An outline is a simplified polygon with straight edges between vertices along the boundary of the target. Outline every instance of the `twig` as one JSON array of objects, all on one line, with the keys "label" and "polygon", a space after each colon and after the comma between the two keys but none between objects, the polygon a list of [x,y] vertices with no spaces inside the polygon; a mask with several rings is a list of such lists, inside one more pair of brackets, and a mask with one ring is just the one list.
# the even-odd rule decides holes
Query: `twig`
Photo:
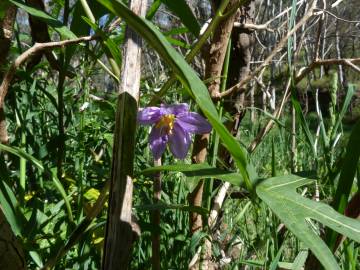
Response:
[{"label": "twig", "polygon": [[234,27],[244,28],[254,30],[265,30],[270,32],[274,32],[274,30],[268,27],[268,23],[262,24],[256,25],[258,24],[245,23],[235,22],[234,25]]},{"label": "twig", "polygon": [[340,4],[343,0],[338,0],[330,6],[332,7],[333,8],[334,8]]},{"label": "twig", "polygon": [[320,66],[337,65],[345,65],[350,67],[357,72],[360,72],[360,68],[355,65],[355,64],[359,63],[360,65],[360,58],[344,59],[346,58],[341,59],[337,59],[333,58],[331,59],[315,60],[307,67],[296,77],[295,78],[295,83],[297,83],[300,81],[309,73],[315,68]]},{"label": "twig", "polygon": [[55,42],[39,43],[35,43],[34,45],[19,56],[16,59],[12,64],[4,76],[3,80],[0,86],[0,108],[2,108],[4,104],[4,100],[11,82],[15,74],[17,69],[24,63],[33,55],[42,51],[66,46],[83,42],[88,42],[99,37],[94,35],[92,36],[87,36],[74,39]]},{"label": "twig", "polygon": [[[215,197],[213,206],[210,212],[210,214],[208,218],[208,224],[210,231],[214,226],[216,224],[216,220],[219,214],[219,212],[224,202],[227,192],[231,186],[229,182],[225,182],[221,187],[218,192],[216,197]],[[191,260],[189,264],[189,269],[193,269],[200,258],[201,248],[199,247],[197,251]],[[206,258],[207,257],[211,256],[211,236],[209,236],[210,239],[206,238],[205,241],[205,253],[206,251],[210,254],[205,254],[205,259],[205,260],[210,258]],[[206,269],[208,268],[203,268]]]},{"label": "twig", "polygon": [[314,15],[321,15],[325,13],[326,13],[340,21],[346,22],[349,23],[356,23],[354,24],[360,23],[360,21],[358,20],[348,20],[337,16],[333,13],[325,9],[316,8],[315,10],[318,10],[318,12],[315,12]]},{"label": "twig", "polygon": [[[160,235],[159,231],[156,230],[152,232],[152,269],[155,270],[160,270],[161,268],[161,263],[160,265],[161,260],[160,253]],[[159,202],[161,198],[161,173],[159,172],[154,176],[153,183],[153,203],[155,204],[159,203]],[[152,225],[156,227],[160,228],[160,210],[155,210],[152,214]],[[154,160],[154,166],[161,166],[161,158]]]},{"label": "twig", "polygon": [[209,216],[208,221],[208,225],[210,229],[211,230],[214,226],[216,222],[216,220],[219,214],[219,212],[222,206],[225,199],[225,197],[229,188],[230,188],[230,184],[229,182],[225,182],[221,187],[218,192],[214,200],[214,203]]}]

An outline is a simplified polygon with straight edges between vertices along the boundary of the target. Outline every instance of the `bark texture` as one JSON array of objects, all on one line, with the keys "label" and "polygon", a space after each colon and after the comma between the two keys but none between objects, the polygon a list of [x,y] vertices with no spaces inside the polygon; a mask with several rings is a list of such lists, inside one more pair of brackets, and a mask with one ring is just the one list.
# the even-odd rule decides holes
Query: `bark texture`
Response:
[{"label": "bark texture", "polygon": [[9,52],[10,47],[13,34],[14,27],[14,23],[16,18],[17,7],[13,5],[9,5],[9,6],[6,11],[5,14],[4,18],[0,21],[0,68],[5,63]]},{"label": "bark texture", "polygon": [[[231,86],[236,84],[248,75],[250,71],[250,64],[252,48],[254,41],[251,30],[239,27],[233,28],[234,22],[238,22],[242,24],[254,22],[255,8],[255,0],[253,0],[243,6],[232,16],[227,19],[214,35],[214,42],[211,47],[206,69],[207,78],[220,77],[225,57],[228,39],[231,32],[231,52],[227,83]],[[244,115],[243,111],[245,98],[244,94],[235,94],[226,100],[225,108],[232,116],[232,121],[226,124],[227,127],[235,137],[241,120]],[[204,251],[201,262],[201,269],[213,270],[214,269],[219,269],[217,264],[212,261],[212,239],[205,239]],[[216,79],[209,85],[209,91],[214,99],[220,94],[220,79]],[[222,205],[226,197],[227,190],[231,186],[227,183],[220,190],[224,191],[216,197],[220,200],[213,205]],[[229,153],[223,148],[219,156],[229,167],[233,165]],[[217,217],[221,211],[221,206],[213,210],[208,222],[210,227],[215,223]],[[206,146],[198,152],[203,157],[206,150]],[[233,1],[230,5],[235,4]]]},{"label": "bark texture", "polygon": [[[2,74],[3,66],[6,62],[7,57],[9,53],[10,48],[13,35],[14,28],[14,24],[16,17],[17,10],[16,6],[10,4],[5,12],[5,16],[0,22],[0,74]],[[5,117],[5,113],[3,105],[0,108],[0,143],[7,144],[9,139],[6,126],[7,126]]]},{"label": "bark texture", "polygon": [[[232,46],[229,67],[228,79],[227,82],[228,88],[238,83],[248,75],[250,71],[250,63],[254,42],[254,37],[251,29],[240,27],[234,27],[231,34]],[[235,93],[225,100],[225,109],[231,113],[234,117],[234,122],[232,126],[232,133],[236,132],[239,124],[245,113],[244,111],[245,103],[245,91],[239,91],[242,93]],[[243,24],[254,24],[255,8],[255,0],[248,2],[248,5],[241,7],[236,16],[236,22]]]}]

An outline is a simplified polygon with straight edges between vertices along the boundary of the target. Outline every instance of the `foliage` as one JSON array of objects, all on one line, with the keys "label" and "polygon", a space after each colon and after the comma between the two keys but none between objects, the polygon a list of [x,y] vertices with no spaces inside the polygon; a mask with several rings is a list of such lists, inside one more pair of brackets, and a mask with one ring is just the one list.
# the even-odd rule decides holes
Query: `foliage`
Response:
[{"label": "foliage", "polygon": [[[89,34],[91,29],[99,38],[86,44],[52,50],[61,67],[57,72],[44,60],[32,68],[22,67],[17,70],[6,100],[6,116],[10,138],[9,145],[0,144],[0,201],[1,209],[23,247],[29,269],[39,269],[53,262],[55,269],[101,269],[108,205],[105,201],[111,172],[114,123],[117,103],[117,88],[122,60],[120,47],[123,43],[125,26],[132,27],[146,42],[146,57],[156,52],[161,59],[154,65],[145,64],[141,85],[140,106],[147,107],[163,83],[155,78],[171,70],[179,82],[174,84],[161,100],[170,104],[188,102],[194,110],[198,108],[211,124],[214,130],[210,136],[208,163],[190,165],[190,157],[178,163],[167,151],[162,157],[163,166],[153,167],[153,159],[148,147],[149,131],[148,127],[139,127],[136,135],[133,212],[141,229],[141,235],[134,247],[131,265],[134,269],[151,269],[151,234],[158,232],[161,236],[162,269],[187,269],[189,262],[208,239],[212,239],[212,257],[220,265],[227,258],[231,258],[225,269],[239,269],[243,266],[266,269],[301,269],[312,252],[326,269],[357,269],[359,263],[360,221],[346,216],[348,203],[359,191],[359,121],[353,126],[344,125],[343,121],[349,113],[352,99],[356,92],[356,81],[343,86],[332,77],[335,73],[295,85],[294,69],[307,61],[296,61],[294,44],[297,40],[292,36],[288,43],[288,61],[276,70],[281,78],[290,78],[291,102],[287,104],[283,115],[277,119],[258,104],[247,109],[257,117],[255,123],[247,112],[235,137],[229,132],[226,123],[233,116],[221,113],[226,105],[221,101],[214,102],[198,72],[186,61],[184,48],[194,48],[200,32],[200,22],[186,1],[154,1],[146,18],[138,17],[121,0],[89,2],[75,0],[65,16],[56,10],[65,10],[63,1],[50,1],[52,8],[47,12],[31,7],[20,0],[8,0],[22,11],[37,18],[49,26],[53,38],[64,40]],[[211,204],[225,181],[232,185],[215,224],[194,233],[189,230],[189,213],[197,212],[206,220],[213,209]],[[328,113],[317,110],[316,117],[304,110],[302,95],[311,92],[316,96],[320,87],[331,89],[331,109]],[[27,48],[31,33],[22,30],[26,24],[18,22],[16,35],[10,53],[11,61]],[[177,25],[170,31],[163,31],[156,24],[155,14],[165,7],[178,18]],[[187,198],[199,181],[204,179],[209,185],[201,207],[189,205]],[[247,148],[270,117],[276,124],[264,138],[254,152],[248,152]],[[161,202],[153,203],[152,192],[153,174],[161,173],[163,185]],[[265,72],[265,80],[277,87],[285,89],[286,83],[271,70]],[[296,25],[296,1],[286,1],[292,8],[289,27]],[[225,148],[235,165],[230,169],[220,153]],[[150,213],[161,211],[161,225],[153,224]],[[185,36],[190,43],[182,46],[181,36]],[[339,235],[349,238],[339,244]],[[112,26],[117,17],[121,18],[119,25]],[[291,144],[295,140],[296,160]],[[67,16],[71,17],[70,23],[62,20]],[[65,77],[70,70],[74,77]],[[159,73],[154,69],[165,66]],[[277,230],[284,225],[287,229]],[[344,93],[341,100],[338,93]]]}]

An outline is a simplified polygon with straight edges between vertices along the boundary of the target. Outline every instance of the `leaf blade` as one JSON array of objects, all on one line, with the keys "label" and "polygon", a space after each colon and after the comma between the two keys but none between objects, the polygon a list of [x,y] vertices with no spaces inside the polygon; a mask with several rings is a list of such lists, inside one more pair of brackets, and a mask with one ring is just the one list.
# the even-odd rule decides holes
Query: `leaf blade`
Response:
[{"label": "leaf blade", "polygon": [[268,179],[262,182],[257,186],[256,191],[258,195],[272,210],[293,233],[310,248],[326,269],[340,269],[331,251],[325,243],[309,226],[309,219],[318,221],[327,226],[356,241],[360,241],[360,221],[343,216],[327,205],[323,203],[313,201],[303,197],[296,192],[296,188],[306,185],[314,180],[307,178],[294,175],[288,175],[286,176],[281,176]]}]

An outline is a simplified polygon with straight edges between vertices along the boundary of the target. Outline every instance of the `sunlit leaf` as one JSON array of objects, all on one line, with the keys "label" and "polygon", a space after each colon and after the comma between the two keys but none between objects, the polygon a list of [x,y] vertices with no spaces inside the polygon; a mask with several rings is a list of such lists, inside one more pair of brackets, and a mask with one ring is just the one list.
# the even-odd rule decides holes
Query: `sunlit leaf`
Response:
[{"label": "sunlit leaf", "polygon": [[242,175],[238,173],[219,169],[212,167],[205,163],[200,164],[179,164],[160,166],[153,167],[146,169],[142,171],[143,174],[147,174],[162,171],[172,171],[184,173],[183,174],[188,177],[195,177],[199,179],[208,178],[215,178],[220,180],[225,181],[237,186],[241,186],[243,184]]},{"label": "sunlit leaf", "polygon": [[328,205],[305,198],[296,192],[296,189],[308,184],[313,183],[312,179],[294,175],[289,175],[271,178],[263,181],[255,188],[258,195],[272,210],[281,220],[291,232],[309,248],[327,270],[338,270],[340,269],[332,253],[325,243],[314,230],[310,225],[310,220],[315,220],[332,229],[356,241],[360,242],[360,221],[341,215]]}]

